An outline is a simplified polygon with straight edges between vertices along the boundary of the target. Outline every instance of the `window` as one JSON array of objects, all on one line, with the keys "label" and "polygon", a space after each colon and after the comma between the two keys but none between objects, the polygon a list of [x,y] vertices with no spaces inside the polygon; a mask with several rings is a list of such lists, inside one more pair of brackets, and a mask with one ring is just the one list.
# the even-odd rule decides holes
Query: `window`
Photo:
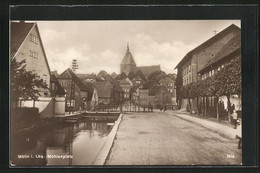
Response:
[{"label": "window", "polygon": [[191,69],[191,65],[188,66],[188,70],[190,73]]},{"label": "window", "polygon": [[219,66],[217,70],[220,71],[220,67]]},{"label": "window", "polygon": [[171,88],[170,90],[171,94],[173,91]]},{"label": "window", "polygon": [[37,58],[38,56],[38,54],[37,53],[30,50],[29,53],[30,57]]},{"label": "window", "polygon": [[212,70],[212,77],[214,74],[214,70]]},{"label": "window", "polygon": [[38,44],[38,36],[37,38],[34,34],[30,34],[30,41],[36,44]]}]

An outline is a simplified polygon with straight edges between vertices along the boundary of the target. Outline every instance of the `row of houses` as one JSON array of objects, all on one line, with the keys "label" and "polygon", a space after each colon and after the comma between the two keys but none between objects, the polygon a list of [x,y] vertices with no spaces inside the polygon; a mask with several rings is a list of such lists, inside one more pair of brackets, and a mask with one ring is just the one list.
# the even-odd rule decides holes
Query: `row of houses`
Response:
[{"label": "row of houses", "polygon": [[[241,29],[233,24],[222,31],[212,37],[186,54],[183,58],[177,65],[174,69],[178,69],[177,80],[179,81],[177,84],[177,102],[182,109],[186,109],[189,104],[188,99],[182,98],[181,87],[192,83],[207,79],[215,74],[228,63],[232,60],[236,58],[241,58]],[[216,117],[216,110],[219,102],[223,103],[224,109],[227,109],[227,99],[224,95],[219,97],[218,102],[213,95],[212,97],[206,97],[206,105],[213,111],[209,112],[209,116]],[[201,97],[197,99],[191,99],[191,111],[200,113],[200,105],[204,104]],[[241,110],[241,94],[236,95],[232,95],[230,99],[231,103],[237,110]],[[225,75],[230,75],[229,73]]]},{"label": "row of houses", "polygon": [[[40,96],[37,101],[41,111],[47,108],[54,109],[51,102],[59,100],[59,104],[64,104],[64,106],[56,106],[61,110],[57,111],[61,114],[65,111],[61,111],[66,108],[66,111],[72,110],[80,110],[93,109],[94,106],[99,105],[118,105],[125,101],[129,101],[135,104],[147,106],[149,104],[155,105],[168,104],[173,104],[176,96],[175,91],[175,79],[167,75],[160,75],[153,81],[146,81],[146,79],[152,72],[160,71],[160,65],[150,66],[143,66],[137,67],[127,44],[127,48],[126,53],[121,63],[121,72],[128,74],[134,71],[137,75],[139,70],[144,74],[144,76],[138,75],[131,79],[127,77],[122,79],[117,79],[110,76],[104,78],[91,74],[76,74],[71,69],[67,69],[59,75],[56,70],[51,72],[40,35],[37,23],[32,23],[20,21],[10,23],[11,29],[10,35],[11,41],[11,48],[10,52],[11,58],[15,58],[19,61],[26,60],[26,70],[35,73],[44,80],[48,88],[48,89],[39,88]],[[19,102],[21,106],[31,106],[31,102],[27,100]]]}]

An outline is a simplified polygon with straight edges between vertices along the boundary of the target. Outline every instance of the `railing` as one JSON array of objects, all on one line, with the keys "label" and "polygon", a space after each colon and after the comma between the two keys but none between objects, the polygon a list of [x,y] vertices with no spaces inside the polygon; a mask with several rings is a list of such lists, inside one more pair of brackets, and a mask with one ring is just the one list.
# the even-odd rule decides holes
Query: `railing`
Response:
[{"label": "railing", "polygon": [[152,109],[147,106],[133,105],[98,105],[93,107],[95,108],[91,111],[104,112],[139,112],[152,111]]}]

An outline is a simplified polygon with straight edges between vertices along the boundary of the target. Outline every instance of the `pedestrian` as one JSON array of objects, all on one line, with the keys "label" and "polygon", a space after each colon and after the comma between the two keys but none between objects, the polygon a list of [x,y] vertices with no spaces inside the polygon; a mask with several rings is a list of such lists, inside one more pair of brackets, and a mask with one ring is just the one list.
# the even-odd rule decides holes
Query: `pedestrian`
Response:
[{"label": "pedestrian", "polygon": [[167,110],[166,105],[165,103],[164,106],[164,112]]},{"label": "pedestrian", "polygon": [[235,130],[237,128],[237,124],[238,118],[236,117],[238,117],[235,109],[234,108],[232,115],[231,113],[232,120],[234,127]]},{"label": "pedestrian", "polygon": [[161,106],[160,104],[160,110],[162,113],[163,108],[162,104]]},{"label": "pedestrian", "polygon": [[236,139],[238,139],[238,149],[239,149],[243,148],[241,147],[242,141],[242,120],[241,118],[237,124]]}]

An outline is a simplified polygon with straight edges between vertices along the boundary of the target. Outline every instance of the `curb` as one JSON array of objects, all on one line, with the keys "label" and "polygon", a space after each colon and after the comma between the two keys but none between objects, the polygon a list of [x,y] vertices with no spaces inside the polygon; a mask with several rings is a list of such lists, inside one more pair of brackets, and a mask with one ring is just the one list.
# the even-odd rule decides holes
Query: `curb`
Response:
[{"label": "curb", "polygon": [[235,139],[235,135],[230,133],[225,132],[223,131],[219,128],[213,129],[215,128],[209,127],[208,126],[198,122],[194,121],[190,119],[185,118],[180,115],[174,113],[171,115],[173,115],[183,120],[196,124],[209,130],[218,134],[223,137],[231,139]]},{"label": "curb", "polygon": [[111,131],[107,137],[107,139],[104,143],[104,145],[103,145],[101,150],[98,154],[94,161],[93,160],[92,165],[104,165],[105,162],[108,155],[113,144],[114,139],[116,135],[119,125],[122,119],[122,115],[124,114],[121,113],[118,118],[114,125],[114,126]]}]

